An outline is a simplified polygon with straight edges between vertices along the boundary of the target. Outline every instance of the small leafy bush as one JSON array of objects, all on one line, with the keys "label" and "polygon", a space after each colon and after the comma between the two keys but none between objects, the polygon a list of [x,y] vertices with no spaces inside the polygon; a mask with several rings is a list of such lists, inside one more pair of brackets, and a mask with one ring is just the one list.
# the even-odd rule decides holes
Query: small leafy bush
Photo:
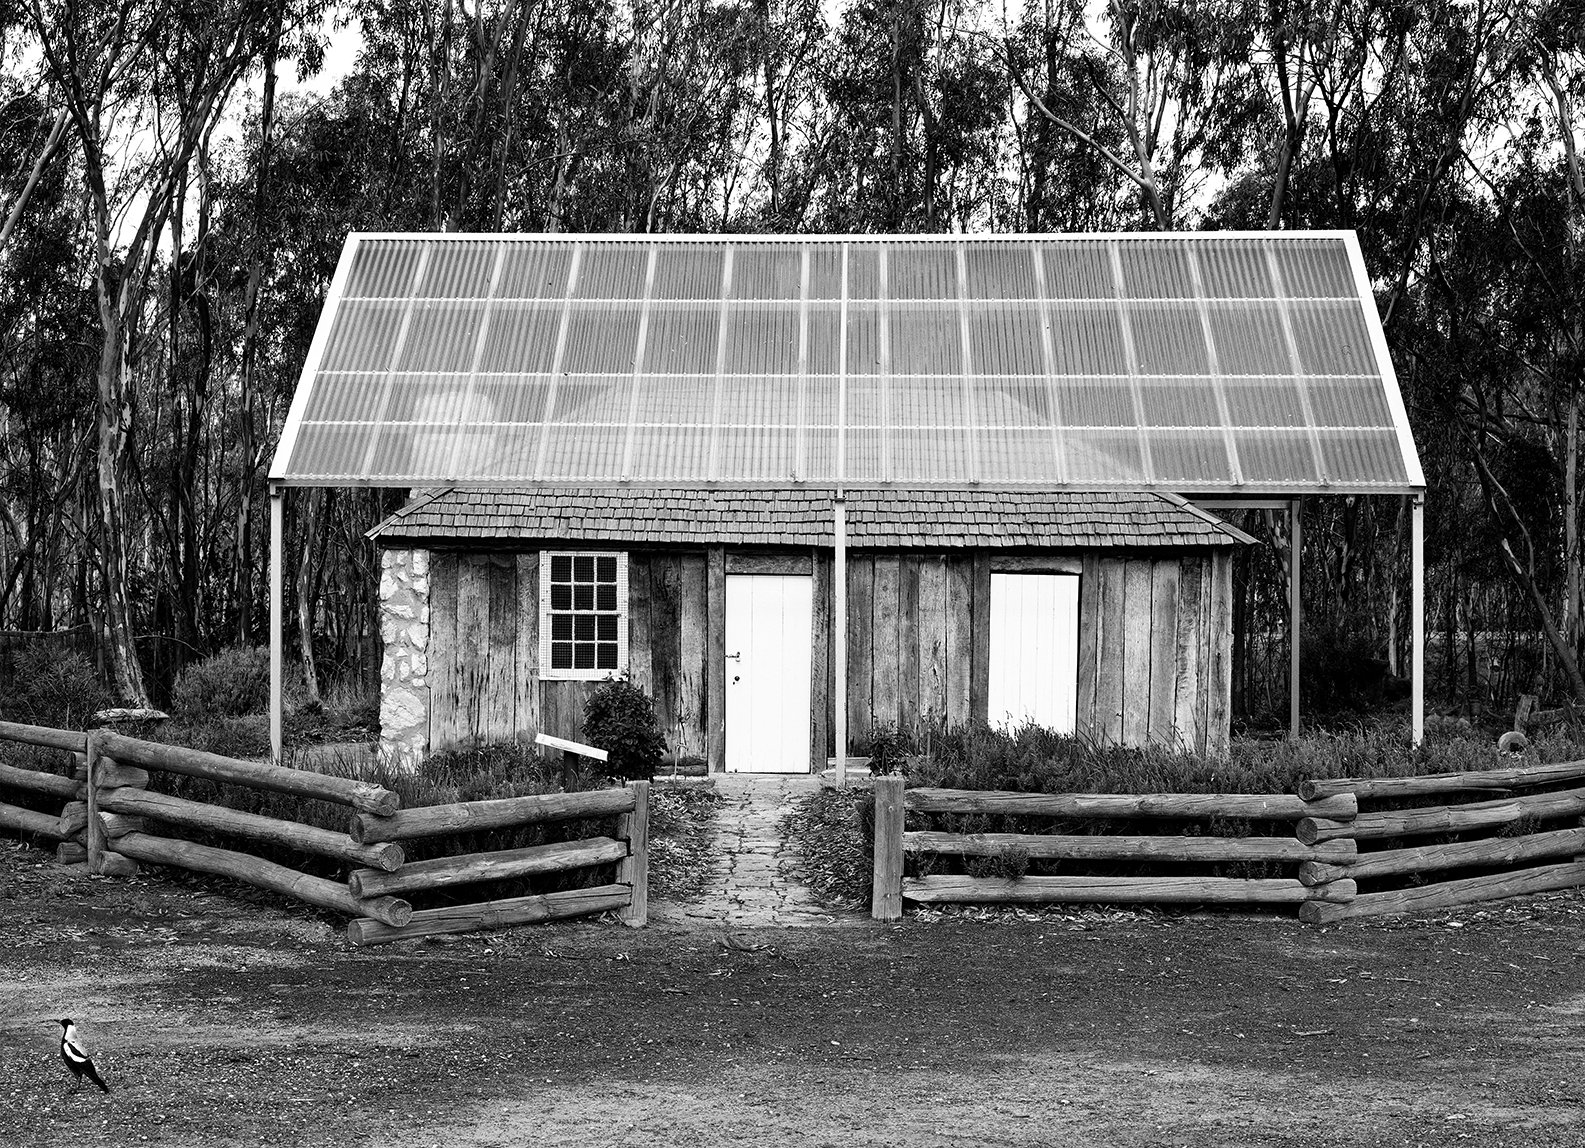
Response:
[{"label": "small leafy bush", "polygon": [[869,743],[870,771],[873,776],[889,775],[897,773],[908,750],[907,740],[893,724],[878,724],[872,730]]},{"label": "small leafy bush", "polygon": [[91,724],[93,714],[113,704],[111,692],[99,678],[93,666],[80,654],[31,651],[18,658],[15,674],[0,702],[0,716],[8,720],[62,729],[81,730]]},{"label": "small leafy bush", "polygon": [[872,793],[858,790],[823,789],[799,801],[780,823],[780,832],[800,850],[804,876],[814,900],[822,906],[847,909],[867,909],[871,904],[873,873],[874,802]]},{"label": "small leafy bush", "polygon": [[611,776],[626,779],[650,779],[660,767],[666,748],[650,697],[624,676],[607,679],[593,690],[585,704],[583,734],[588,743],[609,753],[607,768]]},{"label": "small leafy bush", "polygon": [[180,672],[172,688],[171,703],[173,714],[180,721],[194,723],[218,718],[235,717],[267,711],[270,698],[270,661],[268,648],[262,647],[233,647],[210,656],[186,667]]}]

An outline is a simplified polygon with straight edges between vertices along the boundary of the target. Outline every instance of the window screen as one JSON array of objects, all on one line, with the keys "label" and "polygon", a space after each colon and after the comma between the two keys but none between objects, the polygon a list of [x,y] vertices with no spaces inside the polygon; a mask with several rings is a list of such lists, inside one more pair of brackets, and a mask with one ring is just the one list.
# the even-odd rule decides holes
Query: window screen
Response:
[{"label": "window screen", "polygon": [[547,679],[598,679],[619,673],[627,663],[627,555],[618,552],[548,552],[541,554],[540,603],[540,676]]}]

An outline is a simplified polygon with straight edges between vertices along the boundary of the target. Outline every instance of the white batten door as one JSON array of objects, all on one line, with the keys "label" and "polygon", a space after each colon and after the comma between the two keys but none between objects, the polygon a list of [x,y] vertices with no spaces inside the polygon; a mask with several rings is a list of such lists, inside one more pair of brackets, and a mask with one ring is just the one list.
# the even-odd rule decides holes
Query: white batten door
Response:
[{"label": "white batten door", "polygon": [[1029,722],[1064,733],[1072,733],[1075,726],[1078,640],[1078,576],[1069,574],[991,574],[990,645],[988,716],[991,726],[1015,726]]},{"label": "white batten door", "polygon": [[805,575],[727,574],[726,579],[726,765],[727,771],[765,773],[807,773],[810,769],[810,749],[812,621],[812,577]]}]

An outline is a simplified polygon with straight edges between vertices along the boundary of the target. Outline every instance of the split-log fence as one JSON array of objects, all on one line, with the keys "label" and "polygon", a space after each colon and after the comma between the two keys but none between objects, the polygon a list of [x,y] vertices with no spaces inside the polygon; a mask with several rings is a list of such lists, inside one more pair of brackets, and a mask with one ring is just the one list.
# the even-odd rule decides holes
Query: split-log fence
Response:
[{"label": "split-log fence", "polygon": [[[631,926],[647,923],[648,782],[633,782],[623,788],[507,798],[401,809],[397,793],[372,783],[144,741],[105,730],[79,732],[0,721],[0,739],[69,752],[77,761],[74,777],[0,763],[0,786],[64,801],[59,816],[0,802],[0,828],[57,841],[57,858],[93,874],[135,876],[140,860],[221,875],[352,916],[346,933],[353,944],[367,945],[428,935],[504,927],[616,909]],[[350,806],[346,833],[147,790],[150,770],[174,773]],[[400,842],[554,821],[614,817],[614,836],[408,862]],[[615,863],[617,879],[605,885],[414,911],[400,895]],[[241,837],[338,861],[350,869],[345,882],[322,878],[237,850],[192,842],[150,831],[154,825]]]},{"label": "split-log fence", "polygon": [[[1489,799],[1400,809],[1365,810],[1344,827],[1323,821],[1298,823],[1300,840],[1387,843],[1385,848],[1360,848],[1347,866],[1348,875],[1368,888],[1347,905],[1301,906],[1300,918],[1310,923],[1327,923],[1349,918],[1444,909],[1489,900],[1585,885],[1585,787],[1517,794],[1513,791],[1585,781],[1585,760],[1567,763],[1404,778],[1306,780],[1299,788],[1302,794],[1317,797],[1351,794],[1361,801],[1402,801],[1407,798],[1491,795]],[[1417,836],[1462,834],[1465,839],[1420,845],[1401,845],[1396,842]],[[1492,870],[1448,879],[1426,878],[1456,870]],[[1563,818],[1575,824],[1541,830],[1543,824]]]},{"label": "split-log fence", "polygon": [[[1510,896],[1585,885],[1585,817],[1577,825],[1504,836],[1515,828],[1585,814],[1585,787],[1515,796],[1512,791],[1585,780],[1585,761],[1402,778],[1308,780],[1295,795],[1199,794],[1033,794],[906,787],[902,777],[876,778],[873,917],[891,921],[901,916],[903,903],[1194,903],[1295,904],[1301,921],[1323,923],[1361,916],[1438,909]],[[1009,815],[1060,818],[1215,818],[1294,822],[1293,837],[1164,836],[988,833],[959,834],[904,828],[908,813]],[[962,875],[905,876],[905,860],[911,853],[993,857],[1015,851],[1025,858],[1193,866],[1252,861],[1294,863],[1294,878],[1246,879],[1202,875],[977,877]],[[1455,794],[1493,795],[1492,799],[1414,808],[1360,811],[1360,802]],[[1457,835],[1485,831],[1494,835],[1415,846],[1399,846],[1398,840],[1417,835]],[[1426,884],[1426,874],[1455,870],[1500,870]],[[1385,840],[1389,848],[1361,847]]]},{"label": "split-log fence", "polygon": [[1355,883],[1340,872],[1316,880],[1220,877],[1208,875],[979,877],[963,875],[904,876],[905,855],[932,853],[986,857],[1019,850],[1028,858],[1086,861],[1172,862],[1190,866],[1253,861],[1310,862],[1338,869],[1357,849],[1352,841],[1306,844],[1292,837],[1242,837],[978,833],[964,834],[905,830],[906,813],[1016,815],[1022,817],[1164,819],[1232,818],[1287,822],[1314,816],[1341,823],[1354,816],[1358,804],[1350,793],[1309,801],[1289,795],[1211,794],[1036,794],[906,787],[902,777],[886,776],[875,779],[875,851],[872,916],[883,921],[900,918],[904,899],[924,903],[1196,903],[1303,904],[1311,901],[1346,902],[1355,895]]}]

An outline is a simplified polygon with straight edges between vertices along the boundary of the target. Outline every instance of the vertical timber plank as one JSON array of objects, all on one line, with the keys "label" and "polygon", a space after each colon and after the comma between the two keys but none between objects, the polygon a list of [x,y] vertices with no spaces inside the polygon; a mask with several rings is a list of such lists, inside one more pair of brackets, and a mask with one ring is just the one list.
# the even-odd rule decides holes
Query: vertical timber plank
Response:
[{"label": "vertical timber plank", "polygon": [[921,686],[920,677],[921,656],[919,636],[920,562],[917,555],[908,555],[901,560],[899,571],[898,602],[898,644],[899,654],[898,687],[899,691],[898,718],[899,727],[907,738],[916,741],[920,738]]},{"label": "vertical timber plank", "polygon": [[1124,673],[1125,640],[1124,625],[1126,615],[1125,564],[1121,558],[1108,557],[1100,560],[1101,577],[1104,584],[1102,590],[1102,621],[1100,641],[1097,652],[1096,727],[1101,741],[1107,744],[1120,744],[1122,740],[1125,678]]},{"label": "vertical timber plank", "polygon": [[868,748],[872,731],[872,687],[874,672],[872,641],[873,596],[875,563],[872,555],[857,555],[850,551],[848,557],[848,654],[847,663],[848,737],[850,752],[856,751],[856,747]]},{"label": "vertical timber plank", "polygon": [[484,569],[487,578],[488,608],[488,648],[486,670],[486,685],[490,700],[483,733],[487,743],[504,743],[512,740],[515,723],[516,676],[515,667],[518,596],[516,582],[516,564],[512,555],[498,552],[490,555]]},{"label": "vertical timber plank", "polygon": [[487,557],[479,553],[459,554],[457,590],[458,609],[456,662],[458,709],[460,719],[459,740],[463,746],[480,745],[486,728],[485,715],[490,702],[487,677],[489,626],[489,604]]},{"label": "vertical timber plank", "polygon": [[1230,631],[1231,603],[1231,553],[1222,549],[1212,559],[1214,591],[1211,607],[1210,639],[1211,649],[1210,695],[1208,699],[1207,752],[1209,756],[1226,757],[1229,750],[1231,671]]},{"label": "vertical timber plank", "polygon": [[872,890],[872,917],[883,922],[902,918],[902,900],[904,804],[904,780],[901,776],[889,775],[876,778],[874,784],[875,818],[874,860]]},{"label": "vertical timber plank", "polygon": [[635,806],[632,812],[620,816],[617,831],[618,839],[628,840],[629,854],[619,865],[616,880],[631,887],[633,900],[622,910],[621,919],[627,926],[640,927],[647,924],[650,781],[638,780],[626,783],[634,791]]},{"label": "vertical timber plank", "polygon": [[1151,563],[1144,559],[1132,558],[1125,561],[1124,590],[1126,600],[1123,623],[1124,632],[1123,647],[1122,744],[1132,747],[1145,746],[1148,726],[1150,657],[1151,653]]},{"label": "vertical timber plank", "polygon": [[1205,751],[1204,727],[1199,704],[1202,689],[1200,596],[1206,561],[1202,555],[1194,554],[1183,558],[1179,569],[1176,638],[1176,674],[1174,726],[1181,744],[1190,751],[1199,754]]},{"label": "vertical timber plank", "polygon": [[989,709],[991,564],[989,552],[978,551],[972,559],[972,610],[970,628],[970,691],[969,710],[971,721],[987,722]]},{"label": "vertical timber plank", "polygon": [[919,707],[922,718],[928,722],[943,722],[947,715],[946,651],[947,643],[947,571],[945,559],[937,554],[919,559],[918,604],[919,680]]},{"label": "vertical timber plank", "polygon": [[694,748],[685,745],[678,713],[678,581],[677,558],[674,554],[652,552],[650,556],[649,621],[652,692],[658,721],[667,744],[676,752],[687,752]]},{"label": "vertical timber plank", "polygon": [[707,646],[708,626],[708,561],[705,552],[689,552],[679,556],[678,617],[678,716],[684,727],[683,734],[692,752],[705,756],[710,751],[705,726],[709,690]]},{"label": "vertical timber plank", "polygon": [[1174,727],[1178,675],[1177,664],[1177,617],[1179,565],[1177,559],[1164,557],[1153,561],[1151,571],[1151,635],[1147,740],[1150,744],[1174,748],[1178,742]]},{"label": "vertical timber plank", "polygon": [[1104,582],[1101,576],[1099,560],[1093,552],[1082,557],[1080,574],[1075,729],[1076,736],[1082,739],[1098,740],[1101,726],[1097,719],[1097,683],[1098,655],[1103,637],[1102,596]]},{"label": "vertical timber plank", "polygon": [[1207,557],[1202,572],[1199,614],[1200,675],[1201,679],[1199,696],[1196,700],[1198,722],[1201,729],[1206,753],[1211,753],[1214,740],[1211,730],[1212,711],[1211,694],[1215,687],[1212,660],[1214,637],[1211,631],[1215,585],[1215,565],[1214,554]]},{"label": "vertical timber plank", "polygon": [[515,555],[516,583],[514,669],[513,736],[521,742],[530,743],[540,729],[539,664],[539,554],[536,550]]},{"label": "vertical timber plank", "polygon": [[726,678],[725,655],[725,555],[723,546],[715,546],[708,550],[705,595],[705,615],[706,629],[704,674],[706,686],[704,721],[706,731],[707,759],[711,772],[722,772],[725,768],[725,684]]},{"label": "vertical timber plank", "polygon": [[946,711],[949,724],[956,726],[968,723],[974,714],[971,708],[971,673],[973,638],[973,558],[949,556],[946,561]]},{"label": "vertical timber plank", "polygon": [[830,680],[832,587],[833,559],[819,549],[812,552],[811,689],[810,767],[815,773],[825,768],[825,760],[835,752],[830,748],[830,734],[832,687]]},{"label": "vertical timber plank", "polygon": [[460,721],[457,673],[457,611],[458,559],[455,551],[439,550],[432,552],[430,574],[430,624],[427,663],[431,700],[429,747],[433,753],[455,749],[460,741]]},{"label": "vertical timber plank", "polygon": [[629,552],[628,565],[628,672],[633,683],[640,689],[654,697],[651,650],[650,555],[641,551]]},{"label": "vertical timber plank", "polygon": [[875,556],[872,606],[871,651],[873,669],[870,707],[875,725],[897,728],[900,723],[900,694],[899,677],[901,662],[899,632],[899,605],[900,559],[896,554]]}]

